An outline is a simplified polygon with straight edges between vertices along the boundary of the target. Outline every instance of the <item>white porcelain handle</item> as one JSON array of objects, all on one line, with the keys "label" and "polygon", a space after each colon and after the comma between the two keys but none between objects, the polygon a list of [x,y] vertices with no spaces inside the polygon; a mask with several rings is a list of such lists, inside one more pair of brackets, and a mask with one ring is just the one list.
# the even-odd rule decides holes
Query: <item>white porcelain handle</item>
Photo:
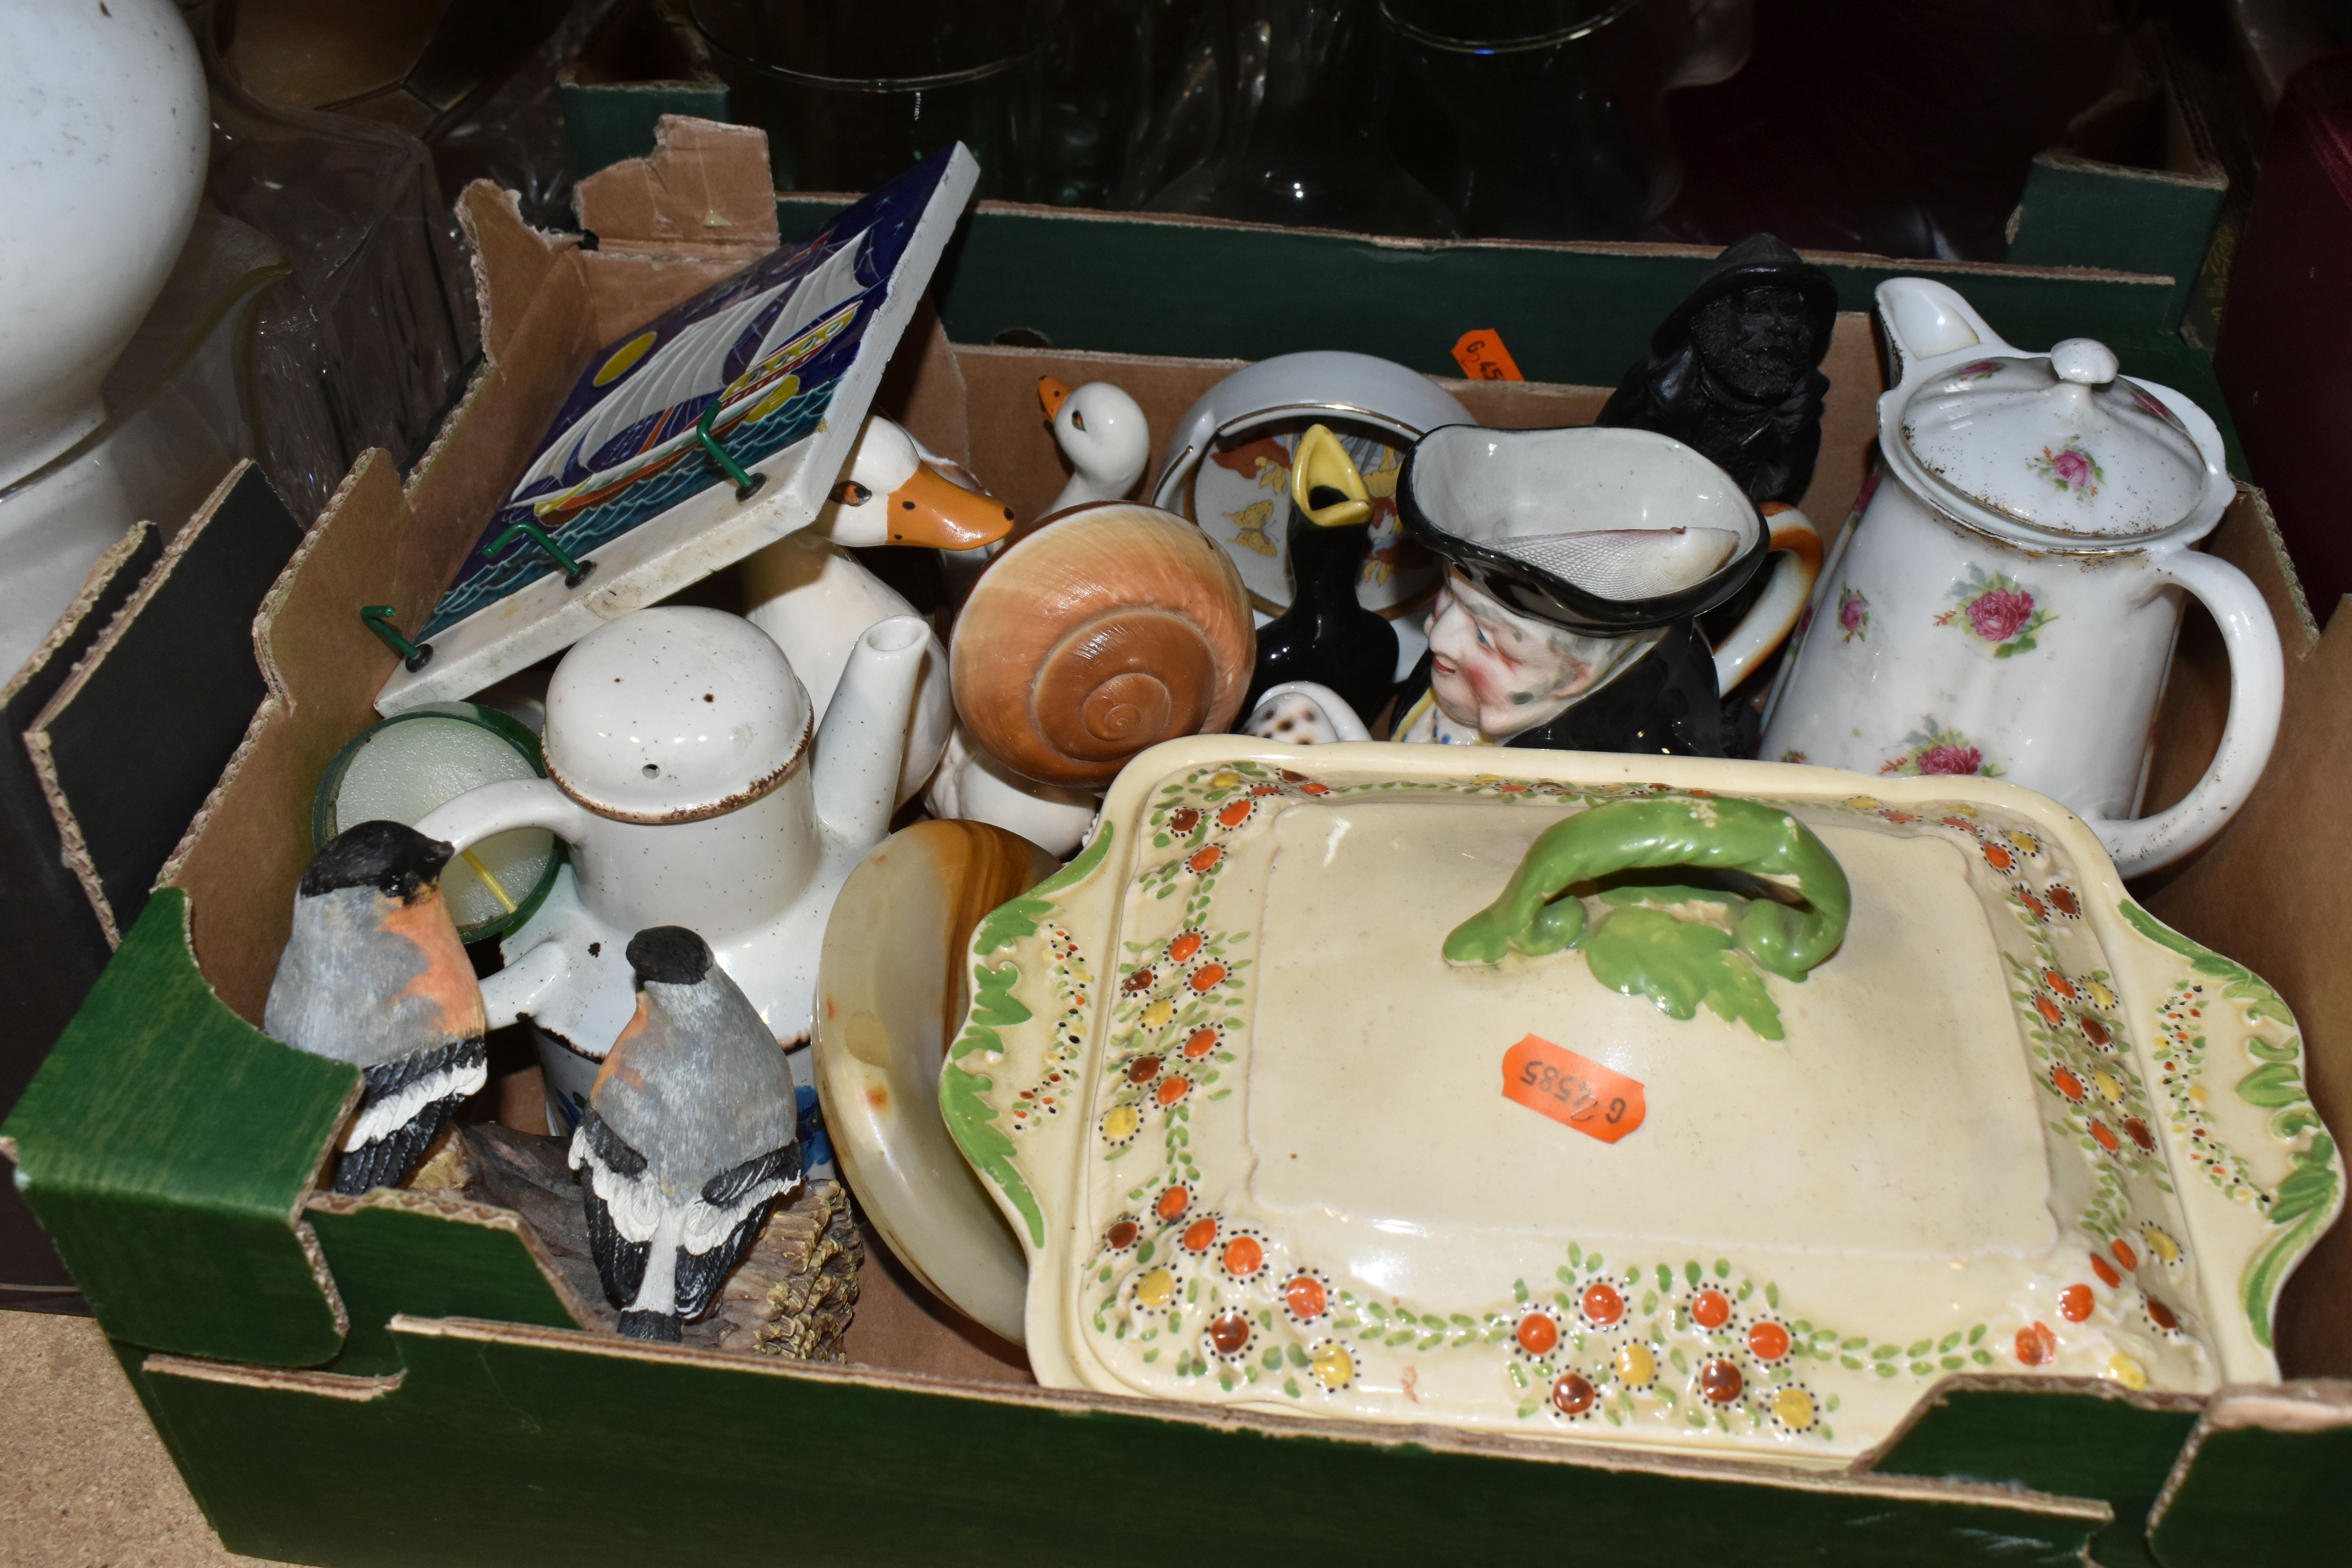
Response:
[{"label": "white porcelain handle", "polygon": [[492,836],[516,828],[532,826],[544,828],[573,845],[588,834],[593,816],[545,778],[535,777],[491,784],[472,789],[442,805],[416,824],[416,830],[428,837],[445,840],[462,851]]},{"label": "white porcelain handle", "polygon": [[[586,835],[593,816],[544,777],[531,777],[481,785],[444,803],[415,826],[425,837],[447,841],[460,852],[495,835],[520,827],[543,827],[572,845]],[[562,953],[555,945],[536,946],[482,983],[482,994],[489,1027],[496,1029],[514,1023],[520,1013],[534,1011],[539,1000],[564,976]]]},{"label": "white porcelain handle", "polygon": [[2163,868],[2209,841],[2250,795],[2266,765],[2277,734],[2283,708],[2284,660],[2274,622],[2257,588],[2241,571],[2219,559],[2181,549],[2158,557],[2153,568],[2161,579],[2182,587],[2203,603],[2221,628],[2231,665],[2230,712],[2216,753],[2205,775],[2182,801],[2157,816],[2127,821],[2093,820],[2089,823],[2126,878]]},{"label": "white porcelain handle", "polygon": [[2019,352],[2004,341],[1958,291],[1942,283],[1921,278],[1895,278],[1881,283],[1874,292],[1878,319],[1895,357],[1888,379],[1890,387],[1901,384],[1916,363],[1979,345],[1996,353],[2013,354]]},{"label": "white porcelain handle", "polygon": [[1769,503],[1764,510],[1774,557],[1773,575],[1757,602],[1713,652],[1719,694],[1727,695],[1790,634],[1811,597],[1823,564],[1824,544],[1814,523],[1795,509]]}]

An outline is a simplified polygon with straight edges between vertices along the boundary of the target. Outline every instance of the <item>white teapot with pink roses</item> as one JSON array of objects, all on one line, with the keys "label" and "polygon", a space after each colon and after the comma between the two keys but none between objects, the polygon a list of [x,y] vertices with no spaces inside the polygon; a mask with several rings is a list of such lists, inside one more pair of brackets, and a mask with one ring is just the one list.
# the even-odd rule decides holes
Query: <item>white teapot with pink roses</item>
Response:
[{"label": "white teapot with pink roses", "polygon": [[[2183,394],[2119,376],[2115,353],[2096,341],[2072,338],[2037,357],[2005,343],[1956,290],[1923,279],[1893,279],[1877,289],[1877,310],[1898,376],[1879,403],[1882,462],[1856,523],[1822,573],[1811,618],[1765,724],[1762,757],[1894,775],[1975,774],[2004,778],[2053,796],[2087,818],[2126,876],[2158,869],[2202,845],[2244,801],[2266,763],[2280,721],[2284,668],[2275,626],[2259,592],[2237,569],[2189,548],[2215,527],[2235,493],[2215,424]],[[2179,804],[2151,817],[2137,817],[2155,716],[2187,593],[2202,600],[2221,629],[2231,661],[2231,710],[2221,744],[2204,777]]]}]

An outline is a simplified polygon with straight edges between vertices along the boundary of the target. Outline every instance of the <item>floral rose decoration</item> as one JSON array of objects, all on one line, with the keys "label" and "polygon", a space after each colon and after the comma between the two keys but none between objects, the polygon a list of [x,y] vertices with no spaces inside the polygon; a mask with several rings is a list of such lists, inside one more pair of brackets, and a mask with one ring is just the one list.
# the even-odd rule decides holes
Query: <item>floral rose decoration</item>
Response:
[{"label": "floral rose decoration", "polygon": [[1981,747],[1967,735],[1929,715],[1921,728],[1904,738],[1905,752],[1883,763],[1878,771],[1883,774],[1908,776],[1941,775],[1998,777],[2004,771],[1987,758]]},{"label": "floral rose decoration", "polygon": [[2001,574],[1988,574],[1971,564],[1969,580],[1952,590],[1958,606],[1934,616],[1937,626],[1958,626],[1990,647],[1995,658],[2004,658],[2034,650],[2040,632],[2057,617],[2041,605],[2034,592],[2015,579]]},{"label": "floral rose decoration", "polygon": [[1983,760],[1981,751],[1977,747],[1946,743],[1931,747],[1920,753],[1916,760],[1919,772],[1923,774],[1951,775],[1975,775],[1981,770]]},{"label": "floral rose decoration", "polygon": [[1837,612],[1837,619],[1843,635],[1843,640],[1850,641],[1858,637],[1866,637],[1866,629],[1870,617],[1867,598],[1849,585],[1842,584]]},{"label": "floral rose decoration", "polygon": [[2029,458],[2029,463],[2041,477],[2049,480],[2058,489],[2085,499],[2096,496],[2105,477],[2101,465],[2075,441],[2071,440],[2054,453],[2046,446],[2038,458]]},{"label": "floral rose decoration", "polygon": [[2032,618],[2034,608],[2033,595],[2021,589],[1995,589],[1980,595],[1968,606],[1967,614],[1976,634],[1988,642],[2000,643],[2009,639]]}]

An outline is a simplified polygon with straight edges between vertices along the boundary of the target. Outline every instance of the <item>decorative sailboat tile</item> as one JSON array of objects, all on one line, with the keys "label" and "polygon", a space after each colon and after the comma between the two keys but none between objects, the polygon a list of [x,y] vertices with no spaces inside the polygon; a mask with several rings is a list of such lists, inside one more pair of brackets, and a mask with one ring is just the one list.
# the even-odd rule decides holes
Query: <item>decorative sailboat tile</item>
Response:
[{"label": "decorative sailboat tile", "polygon": [[420,668],[397,670],[376,701],[387,715],[431,700],[461,697],[567,647],[606,619],[665,596],[812,522],[853,447],[883,372],[977,180],[977,163],[961,143],[930,157],[845,211],[814,237],[793,243],[604,348],[583,372],[532,459],[496,512],[422,630],[434,654]]}]

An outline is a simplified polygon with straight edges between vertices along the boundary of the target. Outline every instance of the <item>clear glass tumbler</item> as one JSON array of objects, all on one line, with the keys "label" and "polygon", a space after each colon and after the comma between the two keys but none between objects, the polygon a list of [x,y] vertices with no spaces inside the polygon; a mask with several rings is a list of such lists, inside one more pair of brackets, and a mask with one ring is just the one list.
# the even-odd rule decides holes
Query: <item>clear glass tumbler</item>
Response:
[{"label": "clear glass tumbler", "polygon": [[961,140],[980,162],[980,195],[1025,199],[1034,195],[1039,131],[1041,59],[1062,0],[688,0],[688,13],[711,46],[714,68],[729,84],[734,116],[766,131],[778,188],[861,192],[873,189],[940,147]]},{"label": "clear glass tumbler", "polygon": [[1383,13],[1416,79],[1441,108],[1456,132],[1456,147],[1442,194],[1469,236],[1560,239],[1630,238],[1670,191],[1675,163],[1670,147],[1643,145],[1663,91],[1687,72],[1696,44],[1690,13],[1722,9],[1683,0],[1496,0],[1473,6],[1453,0],[1381,0]]}]

